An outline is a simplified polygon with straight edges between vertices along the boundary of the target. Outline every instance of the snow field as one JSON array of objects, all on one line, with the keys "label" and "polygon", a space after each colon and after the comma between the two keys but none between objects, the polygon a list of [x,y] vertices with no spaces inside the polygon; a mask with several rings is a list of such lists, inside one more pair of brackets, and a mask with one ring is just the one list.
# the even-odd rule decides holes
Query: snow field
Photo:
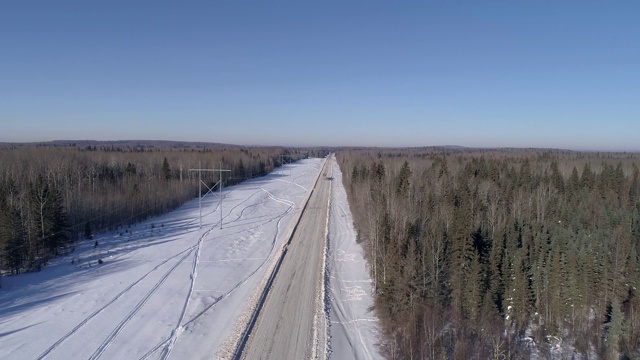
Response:
[{"label": "snow field", "polygon": [[[193,200],[175,211],[121,231],[95,236],[100,245],[94,249],[93,241],[81,243],[73,254],[55,260],[40,272],[4,278],[0,298],[0,358],[22,359],[115,358],[139,359],[180,358],[212,358],[231,337],[249,307],[249,303],[279,251],[294,220],[319,173],[323,159],[310,159],[286,166],[265,177],[252,180],[223,190],[223,224],[220,230],[220,211],[217,197],[211,194],[203,200],[203,228],[198,229],[198,199]],[[102,259],[105,263],[97,266],[97,259]]]}]

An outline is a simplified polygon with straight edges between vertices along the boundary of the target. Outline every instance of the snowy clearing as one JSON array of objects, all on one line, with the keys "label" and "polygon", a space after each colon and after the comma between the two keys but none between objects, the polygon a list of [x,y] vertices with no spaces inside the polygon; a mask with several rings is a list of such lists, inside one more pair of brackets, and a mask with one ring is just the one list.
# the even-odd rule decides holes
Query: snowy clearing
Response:
[{"label": "snowy clearing", "polygon": [[[217,195],[210,195],[203,200],[203,227],[198,227],[198,199],[191,201],[173,212],[116,232],[98,235],[91,241],[83,241],[72,254],[56,259],[40,272],[4,277],[0,291],[0,358],[23,359],[118,358],[125,359],[195,359],[228,356],[247,319],[258,292],[300,212],[301,208],[320,172],[324,159],[309,159],[285,166],[264,177],[251,180],[223,190],[223,222],[220,230],[220,212]],[[94,239],[99,245],[94,248]]]}]

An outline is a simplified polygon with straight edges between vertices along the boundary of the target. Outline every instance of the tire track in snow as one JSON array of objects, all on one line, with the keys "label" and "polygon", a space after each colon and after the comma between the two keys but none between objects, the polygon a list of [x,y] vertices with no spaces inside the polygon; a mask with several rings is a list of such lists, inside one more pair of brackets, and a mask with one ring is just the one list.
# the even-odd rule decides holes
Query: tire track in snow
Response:
[{"label": "tire track in snow", "polygon": [[98,359],[111,344],[122,330],[143,307],[151,297],[161,286],[179,265],[180,266],[193,250],[195,246],[193,246],[175,265],[171,267],[155,285],[151,289],[136,305],[114,329],[90,357],[89,359],[94,360]]},{"label": "tire track in snow", "polygon": [[186,323],[185,326],[191,324],[215,305],[226,298],[255,274],[258,270],[262,268],[270,258],[271,253],[272,253],[276,243],[280,230],[279,231],[281,221],[286,214],[290,212],[293,207],[291,207],[280,216],[277,223],[276,228],[276,232],[272,239],[271,248],[269,254],[255,270],[253,271],[239,282],[232,288],[224,294],[220,296],[217,300],[199,313]]},{"label": "tire track in snow", "polygon": [[135,286],[156,270],[170,261],[186,252],[190,252],[194,246],[192,246],[169,258],[168,258],[156,266],[137,280],[131,284],[101,307],[87,317],[42,353],[36,358],[39,360],[43,359],[53,351],[60,347],[62,343],[79,331],[84,326],[113,303],[131,290]]},{"label": "tire track in snow", "polygon": [[[122,245],[117,245],[107,249],[101,252],[106,255],[97,257],[105,258],[108,256],[111,261],[116,260],[120,258],[129,254],[128,249],[136,246],[135,242],[130,242],[127,240],[126,244]],[[163,227],[164,232],[169,231],[174,229],[181,228],[188,228],[189,225],[195,225],[198,221],[198,216],[179,225],[176,225]],[[145,229],[139,231],[131,232],[130,235],[135,236],[135,235],[144,234],[149,231]],[[212,210],[201,215],[204,217],[211,215],[218,209],[219,205],[218,205]],[[233,187],[231,190],[225,191],[225,197],[230,194],[237,190]],[[117,251],[121,251],[123,252],[119,255],[114,256],[109,254]],[[253,194],[248,198],[250,198],[260,191],[256,191],[257,192]],[[198,231],[198,229],[194,229],[196,230],[187,231],[191,232]],[[247,199],[241,202],[243,203],[249,200]]]},{"label": "tire track in snow", "polygon": [[[260,193],[260,191],[256,189],[256,191],[249,196],[244,200],[232,207],[228,215],[223,217],[225,218],[231,215],[233,211],[234,211],[240,206],[246,203],[247,202],[256,195]],[[245,210],[249,208],[250,207],[257,206],[264,203],[257,203],[247,206],[243,207],[239,214],[234,221],[237,221],[243,218]]]},{"label": "tire track in snow", "polygon": [[161,359],[167,359],[173,348],[173,346],[183,329],[183,325],[182,324],[192,296],[197,276],[197,268],[199,264],[199,259],[204,239],[213,230],[210,229],[202,235],[199,240],[196,249],[192,266],[192,271],[190,277],[190,287],[181,311],[181,313],[176,326],[172,331],[168,343],[163,350],[161,355]]},{"label": "tire track in snow", "polygon": [[263,187],[260,187],[262,191],[263,191],[268,194],[269,197],[275,201],[282,203],[291,207],[295,207],[295,203],[291,201],[285,199],[279,198],[274,195]]},{"label": "tire track in snow", "polygon": [[307,189],[303,187],[303,186],[299,184],[294,181],[288,181],[280,179],[275,179],[278,181],[283,182],[288,184],[292,184],[297,186],[304,190],[306,193]]},{"label": "tire track in snow", "polygon": [[[65,341],[96,316],[103,311],[110,305],[125,294],[149,275],[163,265],[184,253],[187,252],[161,279],[152,289],[136,306],[132,312],[121,321],[107,338],[98,348],[89,359],[98,359],[106,349],[113,341],[135,314],[141,309],[151,296],[155,293],[168,277],[196,247],[200,246],[202,240],[211,230],[210,228],[206,233],[201,236],[198,243],[163,261],[135,282],[130,285],[117,295],[101,308],[97,310],[71,330],[44,352],[36,359],[40,360],[43,359],[60,346]],[[212,211],[205,214],[204,216],[213,214],[219,208],[219,204]],[[240,205],[238,203],[231,211]],[[188,223],[196,222],[194,219]],[[218,221],[214,226],[220,225]],[[243,204],[249,199],[242,201]]]},{"label": "tire track in snow", "polygon": [[[152,269],[111,299],[103,306],[92,313],[37,357],[38,360],[45,358],[61,346],[67,340],[74,335],[82,328],[116,301],[126,294],[148,276],[165,264],[181,255],[185,254],[170,271],[171,272],[190,254],[197,245],[193,245],[166,259]],[[140,309],[148,299],[162,284],[168,276],[166,273],[159,285],[157,283],[152,292],[146,299],[141,300],[140,308],[133,310],[134,314],[128,316],[114,329],[105,342],[94,353],[91,358],[99,358],[106,349],[131,319]],[[276,240],[279,233],[279,227],[283,217],[292,210],[294,203],[287,200],[278,198],[262,187],[249,197],[250,198],[263,191],[267,193],[272,200],[285,204],[290,207],[285,212],[266,221],[268,223],[278,218],[276,234],[273,238],[271,246],[270,255],[273,251]],[[244,283],[260,269],[264,266],[268,258],[266,258],[255,270],[226,293],[219,297],[216,301],[185,324],[184,327],[192,323],[220,301],[226,298],[236,289]],[[250,200],[246,199],[232,207],[224,218],[230,216],[235,209]],[[183,227],[194,224],[197,220],[197,217],[179,225]],[[203,214],[203,217],[208,216],[214,213],[219,209],[219,205],[212,210]],[[247,207],[244,207],[236,220],[242,218]],[[224,198],[236,189],[231,189],[222,197]],[[298,186],[304,189],[301,185],[294,183]],[[182,320],[184,316],[185,311],[183,311]],[[166,340],[165,342],[160,345],[166,345]]]},{"label": "tire track in snow", "polygon": [[[235,227],[243,227],[243,229],[239,231],[234,233],[230,233],[230,235],[234,235],[242,232],[247,229],[251,229],[257,227],[267,224],[285,215],[287,212],[271,217],[265,220],[256,220],[252,222],[238,225],[239,224],[233,225],[229,225],[234,222],[241,220],[244,216],[245,211],[251,207],[255,207],[266,204],[270,200],[266,200],[262,202],[249,205],[242,209],[238,217],[230,223],[227,223],[226,228]],[[244,227],[249,224],[259,224],[249,228]],[[265,216],[260,217],[267,217],[267,215],[263,215]],[[206,242],[210,240],[205,240]],[[259,219],[259,217],[255,219]]]},{"label": "tire track in snow", "polygon": [[[184,325],[180,326],[180,333],[185,328],[190,325],[223,300],[230,296],[233,292],[245,283],[263,267],[264,267],[273,251],[280,231],[280,224],[283,218],[294,208],[295,204],[285,199],[278,198],[264,188],[260,187],[262,191],[268,194],[269,198],[277,202],[284,204],[288,206],[287,210],[280,215],[266,222],[270,222],[278,218],[275,235],[272,237],[271,248],[269,254],[255,269],[230,289],[223,294],[188,321]],[[176,339],[174,340],[174,334],[172,331],[172,335],[167,339],[158,344],[141,357],[140,360],[146,360],[161,349],[167,349],[168,344],[172,349]],[[167,359],[171,350],[163,350],[161,357],[163,359]],[[239,203],[236,207],[240,205]]]}]

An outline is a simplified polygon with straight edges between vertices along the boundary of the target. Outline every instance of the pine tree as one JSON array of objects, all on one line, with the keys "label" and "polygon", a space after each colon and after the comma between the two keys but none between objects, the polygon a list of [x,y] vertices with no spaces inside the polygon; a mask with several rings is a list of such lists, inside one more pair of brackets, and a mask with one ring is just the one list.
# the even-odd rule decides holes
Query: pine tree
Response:
[{"label": "pine tree", "polygon": [[[633,170],[631,183],[629,188],[628,197],[628,205],[633,212],[633,208],[640,202],[638,197],[640,189],[640,172],[638,167],[634,162],[633,166]],[[640,208],[637,209],[640,211]]]},{"label": "pine tree", "polygon": [[567,187],[567,192],[570,198],[574,198],[577,193],[580,187],[580,179],[576,167],[573,167],[572,172],[568,180]]},{"label": "pine tree", "polygon": [[475,321],[479,320],[480,315],[479,312],[483,302],[482,300],[484,295],[482,277],[482,266],[480,263],[478,254],[473,254],[473,258],[469,262],[464,281],[463,303],[464,313],[470,320]]},{"label": "pine tree", "polygon": [[411,171],[409,165],[407,161],[405,161],[401,169],[397,179],[397,183],[396,192],[398,196],[405,197],[409,194],[409,188],[410,186],[409,179],[411,175]]},{"label": "pine tree", "polygon": [[0,251],[2,255],[1,261],[2,267],[8,269],[17,274],[24,263],[26,247],[24,243],[24,235],[22,225],[22,221],[19,210],[7,202],[6,198],[7,192],[4,188],[0,186]]},{"label": "pine tree", "polygon": [[609,320],[606,325],[606,330],[604,340],[604,346],[606,354],[606,358],[611,359],[618,359],[619,355],[619,344],[623,334],[623,327],[624,315],[621,310],[620,304],[617,300],[613,300],[610,305],[610,309],[608,315]]},{"label": "pine tree", "polygon": [[550,167],[551,167],[551,179],[554,186],[558,191],[560,194],[564,194],[565,188],[564,179],[558,168],[558,164],[557,160],[553,160]]},{"label": "pine tree", "polygon": [[0,210],[0,244],[3,244],[3,263],[6,268],[17,274],[24,265],[26,252],[26,247],[24,242],[24,238],[22,226],[22,221],[19,210],[7,207],[4,209]]},{"label": "pine tree", "polygon": [[580,179],[581,187],[590,191],[594,188],[595,184],[595,175],[591,169],[591,168],[589,163],[585,163]]},{"label": "pine tree", "polygon": [[165,156],[163,161],[162,168],[162,173],[165,180],[170,180],[171,178],[171,169],[169,165],[168,159]]},{"label": "pine tree", "polygon": [[242,160],[243,159],[240,159],[237,166],[236,173],[239,178],[243,180],[246,178],[246,172],[244,164]]},{"label": "pine tree", "polygon": [[[58,189],[48,182],[40,175],[35,182],[30,185],[29,196],[31,219],[30,225],[34,234],[38,239],[38,244],[35,249],[35,258],[44,255],[57,254],[61,246],[64,245],[67,239],[66,230],[66,215],[62,203],[62,198]],[[46,250],[46,254],[40,254],[41,250]]]},{"label": "pine tree", "polygon": [[51,221],[51,225],[50,225],[48,246],[50,250],[54,255],[58,255],[58,251],[60,247],[67,245],[68,237],[66,232],[67,228],[66,212],[63,206],[63,200],[60,191],[52,184],[50,185],[51,199],[51,205],[48,210]]}]

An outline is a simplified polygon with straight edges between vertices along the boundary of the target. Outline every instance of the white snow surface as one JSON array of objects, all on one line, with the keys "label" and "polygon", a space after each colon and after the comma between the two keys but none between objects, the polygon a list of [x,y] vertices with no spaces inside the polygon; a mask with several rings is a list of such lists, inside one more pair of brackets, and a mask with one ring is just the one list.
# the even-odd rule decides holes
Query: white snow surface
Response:
[{"label": "white snow surface", "polygon": [[[217,195],[209,194],[203,201],[203,227],[198,226],[198,198],[174,211],[118,231],[98,235],[93,240],[81,242],[73,253],[54,260],[40,272],[3,277],[0,292],[0,359],[209,359],[229,356],[263,283],[279,254],[321,169],[324,159],[308,159],[284,166],[265,176],[223,190],[222,225],[220,230],[220,210]],[[367,312],[370,285],[353,231],[344,193],[337,192],[338,200],[334,202],[332,231],[335,236],[331,238],[336,250],[330,268],[341,280],[333,280],[332,294],[339,300],[332,308],[332,325],[334,358],[350,358],[336,355],[349,343],[358,347],[375,339],[375,323]],[[353,351],[355,358],[374,358],[372,349],[360,348]]]},{"label": "white snow surface", "polygon": [[331,200],[329,214],[329,228],[327,238],[328,246],[325,278],[327,295],[325,307],[328,314],[329,324],[328,355],[332,359],[383,359],[377,345],[380,337],[378,320],[371,309],[373,305],[372,290],[372,281],[363,256],[363,249],[356,241],[356,232],[342,180],[342,174],[336,161],[334,161]]}]

